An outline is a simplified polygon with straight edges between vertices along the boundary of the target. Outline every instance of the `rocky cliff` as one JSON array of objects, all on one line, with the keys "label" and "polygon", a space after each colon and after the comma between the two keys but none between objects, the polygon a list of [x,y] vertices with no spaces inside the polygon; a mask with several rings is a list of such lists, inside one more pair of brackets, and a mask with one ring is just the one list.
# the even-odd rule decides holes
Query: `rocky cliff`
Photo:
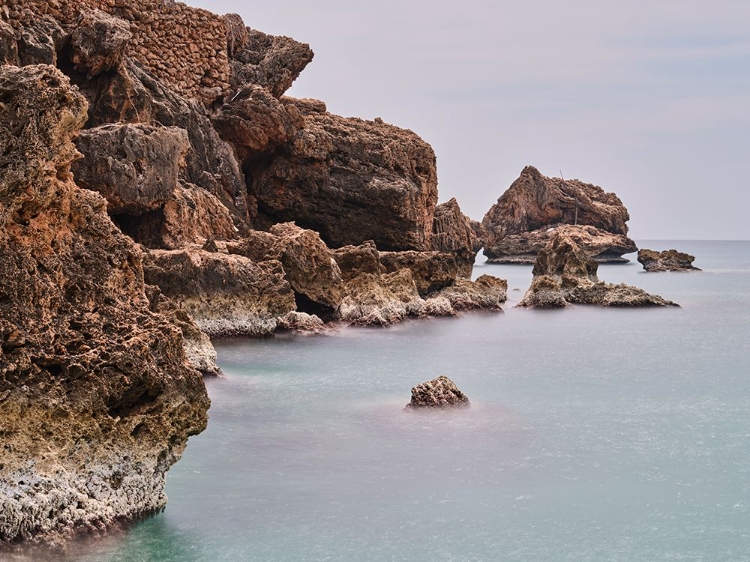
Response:
[{"label": "rocky cliff", "polygon": [[144,284],[140,249],[111,222],[106,213],[107,202],[98,194],[78,188],[73,182],[69,164],[79,156],[71,139],[86,120],[86,102],[62,73],[50,66],[6,67],[0,68],[0,301],[0,433],[4,439],[0,475],[0,543],[68,535],[80,530],[94,530],[156,512],[165,505],[164,482],[165,472],[180,457],[189,436],[205,428],[208,399],[199,373],[187,363],[182,332],[164,315],[153,311]]},{"label": "rocky cliff", "polygon": [[544,176],[534,167],[528,166],[491,208],[482,221],[485,230],[484,253],[492,263],[534,263],[536,256],[546,245],[554,228],[563,225],[587,226],[586,231],[579,234],[578,244],[598,262],[614,262],[629,261],[621,255],[637,251],[635,243],[627,237],[629,214],[616,194],[604,192],[603,188],[576,180],[566,180]]}]

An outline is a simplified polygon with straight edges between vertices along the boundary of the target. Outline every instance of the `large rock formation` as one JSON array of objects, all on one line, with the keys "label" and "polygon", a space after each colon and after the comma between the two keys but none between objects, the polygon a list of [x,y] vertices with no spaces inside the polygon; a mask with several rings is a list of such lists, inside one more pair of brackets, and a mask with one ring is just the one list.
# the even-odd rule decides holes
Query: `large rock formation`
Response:
[{"label": "large rock formation", "polygon": [[645,271],[650,272],[679,271],[700,271],[700,269],[692,265],[695,256],[672,249],[659,252],[647,249],[638,250],[637,261],[642,264]]},{"label": "large rock formation", "polygon": [[560,225],[577,225],[589,227],[579,241],[582,248],[599,262],[627,262],[621,255],[637,251],[635,243],[627,237],[629,214],[619,198],[614,193],[606,193],[600,187],[579,181],[545,177],[535,167],[527,166],[520,176],[489,210],[482,221],[486,231],[485,253],[490,263],[534,263],[536,256],[546,245],[552,231]]},{"label": "large rock formation", "polygon": [[357,245],[372,239],[380,250],[429,250],[434,211],[437,200],[437,179],[434,154],[430,146],[412,132],[382,122],[340,117],[325,112],[324,105],[304,101],[294,103],[305,118],[305,127],[269,158],[254,163],[248,167],[248,185],[250,193],[257,203],[260,224],[293,221],[305,228],[315,229],[329,246]]},{"label": "large rock formation", "polygon": [[106,213],[106,202],[100,195],[75,187],[68,167],[79,156],[71,139],[86,119],[86,103],[60,72],[50,66],[11,67],[0,68],[0,339],[0,434],[4,437],[0,469],[0,543],[65,535],[132,520],[164,508],[164,474],[183,452],[188,436],[203,431],[209,402],[199,373],[187,364],[181,331],[162,314],[152,312],[144,283],[139,249],[113,225]]},{"label": "large rock formation", "polygon": [[614,285],[601,282],[597,276],[598,263],[578,245],[571,233],[580,227],[568,226],[556,229],[546,247],[538,254],[533,270],[533,279],[531,285],[518,306],[538,308],[557,308],[572,304],[594,304],[604,306],[638,307],[643,306],[676,306],[672,302],[634,287],[623,284]]},{"label": "large rock formation", "polygon": [[435,379],[421,383],[411,389],[411,402],[405,406],[409,409],[463,407],[466,407],[470,405],[469,399],[462,393],[451,379],[443,374]]},{"label": "large rock formation", "polygon": [[482,239],[478,237],[471,219],[462,213],[456,199],[452,198],[447,202],[436,206],[433,222],[431,245],[433,250],[441,252],[449,252],[454,255],[458,270],[458,275],[470,279],[477,252],[482,248]]}]

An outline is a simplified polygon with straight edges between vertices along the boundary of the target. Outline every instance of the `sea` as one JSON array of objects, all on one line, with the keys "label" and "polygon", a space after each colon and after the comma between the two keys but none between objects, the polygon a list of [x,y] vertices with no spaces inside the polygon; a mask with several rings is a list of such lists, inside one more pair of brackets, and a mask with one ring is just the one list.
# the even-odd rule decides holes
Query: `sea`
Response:
[{"label": "sea", "polygon": [[[509,298],[503,312],[464,313],[461,317],[409,321],[389,328],[341,328],[322,335],[284,335],[269,339],[216,341],[223,377],[205,381],[212,401],[208,430],[190,440],[184,456],[169,472],[167,510],[123,532],[71,544],[65,553],[19,554],[13,560],[59,560],[65,562],[287,562],[672,561],[750,561],[750,241],[639,241],[639,247],[682,250],[694,255],[702,273],[645,273],[639,263],[599,266],[601,280],[632,284],[681,304],[680,308],[617,309],[583,306],[547,311],[514,308],[531,281],[531,266],[485,264],[480,256],[473,275],[491,274],[509,280]],[[405,411],[412,386],[442,374],[449,376],[472,401],[469,409],[423,412]]]}]

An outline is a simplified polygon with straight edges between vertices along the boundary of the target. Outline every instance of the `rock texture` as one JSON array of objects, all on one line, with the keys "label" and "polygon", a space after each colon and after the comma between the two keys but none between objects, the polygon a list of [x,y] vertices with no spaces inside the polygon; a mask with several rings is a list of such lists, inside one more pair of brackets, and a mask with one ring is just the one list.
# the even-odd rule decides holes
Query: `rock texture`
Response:
[{"label": "rock texture", "polygon": [[659,252],[647,249],[638,250],[637,261],[642,264],[645,271],[650,272],[679,271],[700,271],[700,269],[692,265],[695,258],[695,256],[672,249]]},{"label": "rock texture", "polygon": [[[606,306],[638,307],[645,306],[676,306],[672,302],[634,287],[623,284],[616,285],[600,282],[597,276],[598,263],[588,255],[563,228],[554,233],[545,249],[539,253],[533,269],[533,281],[518,307],[557,308],[573,304],[592,304]],[[572,230],[577,227],[567,227]]]},{"label": "rock texture", "polygon": [[408,268],[411,272],[418,291],[423,296],[451,285],[455,282],[458,275],[458,268],[454,255],[449,253],[433,252],[402,251],[404,252],[380,252],[380,263],[387,273],[391,273]]},{"label": "rock texture", "polygon": [[453,381],[446,376],[442,375],[435,379],[421,383],[411,389],[411,402],[405,406],[408,409],[437,408],[468,407],[470,404],[469,399],[458,388]]},{"label": "rock texture", "polygon": [[78,154],[71,139],[86,119],[86,103],[60,72],[50,66],[11,67],[0,68],[0,312],[0,432],[3,450],[0,467],[0,543],[65,536],[77,531],[98,529],[160,510],[165,505],[164,473],[180,457],[188,437],[205,428],[208,399],[199,373],[187,364],[181,331],[163,315],[151,310],[143,279],[140,250],[110,222],[103,197],[75,186],[68,167]]},{"label": "rock texture", "polygon": [[499,310],[507,300],[507,280],[501,279],[488,275],[482,275],[474,281],[466,279],[457,279],[452,285],[437,292],[433,297],[441,297],[447,300],[454,311],[479,310]]},{"label": "rock texture", "polygon": [[123,59],[127,45],[133,37],[128,22],[96,9],[82,11],[71,34],[70,46],[71,50],[70,57],[76,71],[87,75],[89,79],[101,73],[117,67]]},{"label": "rock texture", "polygon": [[269,224],[292,221],[303,227],[318,231],[325,242],[332,247],[360,244],[372,239],[380,250],[429,250],[434,212],[437,199],[437,179],[434,154],[430,146],[413,133],[382,122],[340,117],[327,113],[312,102],[294,103],[305,118],[305,127],[270,158],[256,163],[248,168],[248,190],[257,203],[260,221]]},{"label": "rock texture", "polygon": [[533,263],[537,254],[546,244],[555,228],[564,225],[577,225],[590,227],[586,231],[589,238],[580,242],[585,251],[600,262],[627,262],[621,255],[638,250],[635,243],[627,237],[629,214],[616,194],[604,192],[600,187],[579,181],[545,177],[535,167],[527,166],[520,176],[489,210],[482,222],[486,232],[484,253],[490,263]]},{"label": "rock texture", "polygon": [[477,237],[471,219],[462,213],[456,198],[450,200],[436,207],[433,221],[432,236],[432,249],[441,252],[449,252],[453,254],[458,268],[457,274],[461,277],[470,278],[477,253],[482,246],[482,240]]}]

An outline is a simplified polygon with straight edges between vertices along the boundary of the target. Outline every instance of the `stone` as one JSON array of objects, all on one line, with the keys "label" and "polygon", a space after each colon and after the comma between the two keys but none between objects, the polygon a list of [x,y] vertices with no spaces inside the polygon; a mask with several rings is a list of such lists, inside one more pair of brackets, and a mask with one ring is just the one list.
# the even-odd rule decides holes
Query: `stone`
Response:
[{"label": "stone", "polygon": [[1,19],[0,20],[0,65],[19,65],[18,43],[15,31],[11,25]]},{"label": "stone", "polygon": [[86,75],[88,79],[118,66],[123,59],[128,42],[133,38],[128,22],[97,9],[91,10],[85,9],[81,14],[71,34],[70,51],[70,58],[75,70]]},{"label": "stone", "polygon": [[507,280],[501,279],[488,275],[482,275],[474,281],[467,279],[457,279],[454,284],[440,290],[434,296],[446,298],[454,311],[475,310],[500,310],[502,305],[507,301]]},{"label": "stone", "polygon": [[40,64],[57,65],[58,55],[66,41],[68,36],[56,20],[49,16],[44,16],[23,22],[18,43],[19,62],[24,66]]},{"label": "stone", "polygon": [[64,75],[51,66],[0,67],[0,235],[0,397],[0,431],[4,438],[0,469],[0,544],[67,538],[78,532],[95,531],[135,520],[164,509],[165,472],[183,453],[188,437],[205,429],[209,402],[200,373],[188,365],[181,332],[166,316],[151,310],[144,283],[140,249],[114,226],[106,214],[106,202],[99,194],[76,187],[68,167],[79,156],[71,139],[86,120],[86,102]]},{"label": "stone", "polygon": [[409,317],[421,317],[426,315],[426,304],[417,291],[410,269],[403,269],[393,273],[378,275],[370,273],[363,273],[347,282],[345,287],[346,293],[339,310],[340,320],[351,325],[362,326],[386,326],[403,321]]},{"label": "stone", "polygon": [[450,253],[454,255],[458,269],[457,276],[466,278],[470,278],[473,270],[476,254],[481,247],[481,241],[477,239],[471,219],[462,213],[456,199],[452,198],[448,202],[438,205],[435,210],[432,232],[432,250]]},{"label": "stone", "polygon": [[195,249],[169,250],[152,250],[144,255],[144,280],[151,285],[155,285],[191,317],[200,329],[210,337],[250,336],[255,337],[272,335],[277,326],[278,319],[295,309],[294,292],[284,277],[284,271],[280,262],[272,260],[257,263],[243,256],[212,252]]},{"label": "stone", "polygon": [[368,240],[357,246],[349,245],[336,249],[332,251],[333,256],[339,267],[343,281],[348,281],[363,273],[368,273],[377,276],[386,272],[380,261],[380,254],[372,240]]},{"label": "stone", "polygon": [[534,266],[532,283],[518,306],[534,308],[560,308],[572,304],[591,304],[603,306],[637,307],[652,306],[678,306],[672,302],[646,292],[638,288],[622,284],[616,285],[605,283],[599,280],[597,275],[598,263],[585,251],[580,247],[569,232],[580,227],[570,226],[558,229],[552,234],[546,247],[538,255]]},{"label": "stone", "polygon": [[621,255],[637,251],[635,243],[627,237],[629,214],[619,198],[614,193],[607,193],[600,187],[579,181],[545,177],[535,167],[527,166],[520,176],[489,210],[482,221],[486,233],[484,253],[490,263],[533,263],[538,252],[544,248],[555,229],[563,225],[590,227],[586,229],[589,239],[581,242],[585,250],[600,262],[613,263],[629,261]]},{"label": "stone", "polygon": [[637,257],[638,262],[642,264],[645,271],[650,272],[677,271],[701,271],[700,269],[692,265],[695,258],[695,256],[672,249],[659,252],[647,249],[639,249]]},{"label": "stone", "polygon": [[277,320],[277,330],[282,331],[291,331],[312,334],[317,334],[325,332],[328,328],[321,318],[315,315],[311,315],[303,312],[293,311]]},{"label": "stone", "polygon": [[328,246],[334,248],[346,245],[357,245],[372,239],[379,249],[388,251],[409,250],[427,251],[431,248],[432,225],[437,196],[437,178],[434,153],[429,145],[412,132],[379,122],[312,112],[305,115],[306,124],[291,141],[276,151],[272,157],[247,166],[248,190],[257,203],[259,224],[295,221],[299,226],[318,231]]},{"label": "stone", "polygon": [[435,379],[421,383],[411,389],[411,399],[410,403],[406,405],[406,409],[441,408],[470,407],[470,402],[467,396],[462,393],[451,379],[444,375],[440,375]]},{"label": "stone", "polygon": [[[247,27],[244,38],[233,41],[230,50],[232,54],[230,83],[233,90],[238,90],[249,84],[254,84],[265,88],[278,99],[289,89],[296,78],[313,59],[314,54],[308,45],[283,36],[273,36]],[[242,33],[235,29],[233,36],[242,38]],[[237,21],[232,24],[232,29],[237,28]]]},{"label": "stone", "polygon": [[107,200],[110,214],[125,214],[136,215],[155,210],[167,202],[177,186],[180,169],[185,167],[185,157],[190,147],[188,135],[185,130],[175,127],[167,127],[137,124],[109,124],[82,131],[76,143],[84,157],[73,165],[73,172],[77,183],[82,187],[101,193]]},{"label": "stone", "polygon": [[406,268],[410,269],[419,294],[423,296],[451,285],[455,282],[458,274],[458,268],[455,257],[452,253],[434,252],[401,251],[403,252],[380,252],[380,262],[386,272],[391,273]]}]

